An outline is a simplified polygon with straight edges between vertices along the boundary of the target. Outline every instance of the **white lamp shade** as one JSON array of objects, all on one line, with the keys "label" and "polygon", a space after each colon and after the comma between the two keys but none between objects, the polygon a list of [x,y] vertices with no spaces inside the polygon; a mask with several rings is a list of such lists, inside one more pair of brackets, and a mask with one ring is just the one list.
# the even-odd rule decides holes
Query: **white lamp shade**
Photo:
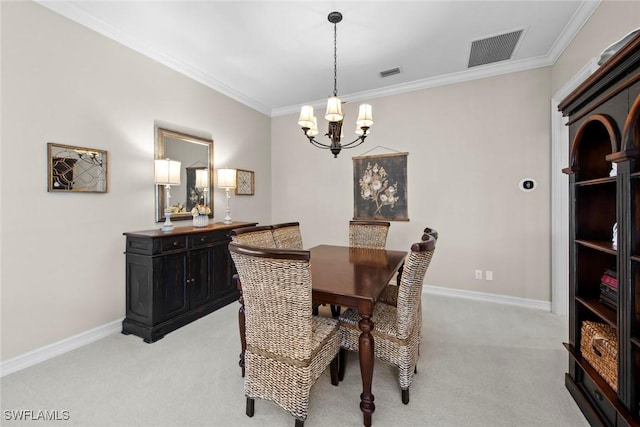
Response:
[{"label": "white lamp shade", "polygon": [[208,171],[205,169],[196,169],[195,182],[195,187],[198,188],[208,188],[209,186],[209,178]]},{"label": "white lamp shade", "polygon": [[359,113],[358,118],[356,123],[360,127],[369,127],[373,124],[372,115],[372,108],[370,104],[361,104],[359,108]]},{"label": "white lamp shade", "polygon": [[338,122],[343,119],[342,104],[341,100],[337,96],[333,96],[328,98],[325,119],[330,122]]},{"label": "white lamp shade", "polygon": [[155,165],[154,172],[155,170],[155,176],[154,180],[155,184],[162,185],[180,185],[180,176],[181,162],[173,160],[168,159],[157,159],[154,161]]},{"label": "white lamp shade", "polygon": [[312,124],[311,128],[306,132],[307,136],[311,136],[312,137],[317,135],[318,134],[317,119],[314,115],[312,118]]},{"label": "white lamp shade", "polygon": [[302,105],[298,123],[302,128],[311,128],[313,124],[313,119],[314,111],[312,105]]},{"label": "white lamp shade", "polygon": [[219,188],[236,188],[236,169],[217,169],[218,185]]}]

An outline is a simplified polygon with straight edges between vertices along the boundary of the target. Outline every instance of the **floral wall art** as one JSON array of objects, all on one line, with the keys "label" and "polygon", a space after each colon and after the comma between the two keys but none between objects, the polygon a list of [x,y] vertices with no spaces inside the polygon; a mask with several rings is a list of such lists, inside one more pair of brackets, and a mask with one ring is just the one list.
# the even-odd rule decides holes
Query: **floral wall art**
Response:
[{"label": "floral wall art", "polygon": [[353,157],[354,183],[354,219],[369,219],[395,221],[408,221],[407,178],[407,159],[408,153],[395,153],[381,155]]}]

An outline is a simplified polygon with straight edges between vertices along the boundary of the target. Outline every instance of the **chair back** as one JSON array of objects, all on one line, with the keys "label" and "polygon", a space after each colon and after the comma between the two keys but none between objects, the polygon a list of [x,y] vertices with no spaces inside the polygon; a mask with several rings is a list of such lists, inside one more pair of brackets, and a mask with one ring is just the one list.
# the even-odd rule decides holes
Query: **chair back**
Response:
[{"label": "chair back", "polygon": [[352,247],[371,248],[376,249],[384,249],[386,245],[386,241],[390,222],[378,221],[363,221],[355,220],[349,222],[349,246]]},{"label": "chair back", "polygon": [[411,246],[411,251],[405,261],[399,288],[398,292],[397,311],[397,326],[399,338],[404,339],[410,336],[416,323],[420,308],[421,297],[424,278],[434,253],[436,245],[436,240],[431,236],[427,236],[426,240],[416,243]]},{"label": "chair back", "polygon": [[284,360],[291,364],[307,360],[312,356],[312,286],[309,251],[260,248],[230,242],[229,249],[242,283],[245,313],[246,339],[247,349],[256,354],[261,354],[265,357]]},{"label": "chair back", "polygon": [[235,242],[246,245],[263,248],[276,248],[276,244],[272,233],[271,226],[255,226],[251,227],[245,227],[231,230],[230,235],[233,242]]},{"label": "chair back", "polygon": [[290,222],[286,223],[276,224],[271,226],[274,240],[277,248],[286,249],[296,249],[301,250],[303,249],[303,245],[299,222]]}]

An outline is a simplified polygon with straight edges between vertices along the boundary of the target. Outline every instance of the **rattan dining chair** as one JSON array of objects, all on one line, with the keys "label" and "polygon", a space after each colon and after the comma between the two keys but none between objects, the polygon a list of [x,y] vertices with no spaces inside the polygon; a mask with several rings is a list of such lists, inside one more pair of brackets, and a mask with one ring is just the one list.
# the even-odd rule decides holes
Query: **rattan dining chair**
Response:
[{"label": "rattan dining chair", "polygon": [[[396,285],[390,284],[384,289],[378,301],[395,306],[397,306],[398,291],[401,280],[402,273],[404,268],[404,262],[400,267],[396,276]],[[432,236],[437,242],[438,238],[438,233],[434,228],[426,227],[423,232],[421,240],[424,241],[428,240],[428,236]]]},{"label": "rattan dining chair", "polygon": [[271,226],[274,240],[277,248],[288,249],[303,249],[303,245],[299,222],[290,222],[288,223],[275,224]]},{"label": "rattan dining chair", "polygon": [[355,247],[381,249],[385,249],[388,231],[390,226],[390,222],[378,221],[353,220],[349,222],[349,247]]},{"label": "rattan dining chair", "polygon": [[307,417],[311,387],[329,364],[331,369],[331,383],[338,386],[338,357],[340,346],[340,332],[337,320],[312,316],[312,286],[309,251],[259,248],[230,242],[229,249],[242,283],[246,324],[246,344],[244,390],[246,397],[246,414],[251,418],[254,414],[256,398],[272,401],[294,416],[296,427],[302,427]]},{"label": "rattan dining chair", "polygon": [[[409,392],[419,355],[419,346],[421,339],[420,303],[424,278],[435,250],[436,242],[432,236],[428,236],[427,240],[412,244],[411,250],[407,258],[399,289],[397,307],[386,304],[376,304],[372,317],[374,329],[371,333],[374,338],[374,353],[376,358],[398,367],[402,401],[406,405],[409,401]],[[360,334],[359,323],[361,318],[357,310],[348,309],[339,317],[342,336],[341,347],[345,350],[358,351]],[[340,373],[344,373],[346,357],[340,356]]]},{"label": "rattan dining chair", "polygon": [[276,248],[276,243],[273,237],[272,228],[269,224],[265,226],[259,226],[245,227],[231,230],[230,234],[232,241],[243,244],[264,248]]}]

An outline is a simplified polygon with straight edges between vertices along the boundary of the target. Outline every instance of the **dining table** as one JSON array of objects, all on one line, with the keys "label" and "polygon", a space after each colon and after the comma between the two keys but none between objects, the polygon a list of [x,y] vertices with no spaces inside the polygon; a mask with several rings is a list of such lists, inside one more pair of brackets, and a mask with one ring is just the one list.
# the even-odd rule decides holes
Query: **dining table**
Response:
[{"label": "dining table", "polygon": [[[374,338],[372,334],[374,327],[372,316],[375,305],[384,289],[389,283],[404,261],[408,252],[393,250],[349,247],[330,245],[319,245],[310,249],[311,258],[312,296],[314,303],[336,305],[349,308],[357,309],[361,317],[359,324],[361,332],[359,339],[359,360],[362,382],[362,389],[360,405],[365,426],[370,427],[375,407],[372,386],[374,363]],[[246,346],[244,331],[244,304],[240,293],[239,321],[241,344],[240,366],[244,377],[244,353]],[[241,293],[241,285],[239,279],[236,284]]]}]

